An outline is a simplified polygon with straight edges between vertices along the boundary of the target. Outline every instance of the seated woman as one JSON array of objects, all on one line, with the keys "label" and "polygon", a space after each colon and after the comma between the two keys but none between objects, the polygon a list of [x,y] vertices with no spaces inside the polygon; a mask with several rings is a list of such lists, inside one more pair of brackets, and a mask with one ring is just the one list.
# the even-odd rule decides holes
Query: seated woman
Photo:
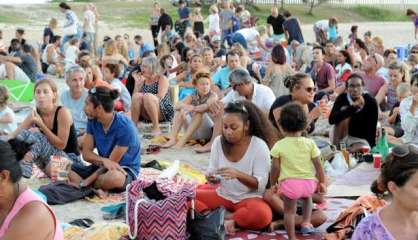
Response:
[{"label": "seated woman", "polygon": [[234,225],[244,229],[256,230],[260,230],[268,226],[272,219],[272,212],[269,206],[262,198],[268,179],[270,167],[270,156],[268,143],[273,144],[278,139],[274,136],[274,131],[270,123],[260,109],[250,102],[246,101],[230,102],[224,109],[222,135],[217,137],[212,144],[211,156],[207,176],[207,180],[212,183],[221,183],[217,189],[198,189],[196,195],[196,207],[197,211],[202,212],[206,210],[212,210],[222,206],[233,214],[225,217],[225,227],[228,233],[234,233]]},{"label": "seated woman", "polygon": [[222,60],[219,58],[215,58],[214,55],[213,49],[209,47],[207,47],[202,50],[203,64],[205,66],[209,68],[211,73],[215,73],[220,67],[222,64]]},{"label": "seated woman", "polygon": [[95,86],[95,84],[98,79],[102,80],[103,78],[101,70],[98,66],[94,64],[88,51],[81,51],[78,56],[78,60],[77,61],[80,66],[86,71],[85,88],[90,89]]},{"label": "seated woman", "polygon": [[352,151],[358,151],[364,146],[375,147],[376,137],[376,129],[378,117],[378,107],[376,99],[364,91],[364,80],[359,74],[352,74],[346,82],[347,91],[338,96],[331,111],[329,118],[329,122],[331,125],[335,125],[332,143],[337,146],[342,142]]},{"label": "seated woman", "polygon": [[180,88],[179,93],[179,100],[181,101],[185,99],[188,96],[194,93],[195,89],[192,82],[193,76],[197,71],[201,70],[203,66],[202,62],[202,58],[201,55],[199,55],[195,54],[190,57],[190,60],[188,65],[188,69],[184,71],[178,75],[173,79],[171,80],[176,80]]},{"label": "seated woman", "polygon": [[[34,89],[34,96],[36,103],[36,110],[32,111],[15,131],[9,134],[9,138],[14,138],[25,129],[29,129],[32,131],[38,131],[45,135],[47,140],[47,141],[42,144],[50,144],[52,148],[56,148],[63,151],[74,161],[78,161],[79,152],[76,132],[70,111],[64,107],[57,105],[58,96],[57,93],[57,87],[53,81],[47,79],[36,82]],[[41,159],[37,158],[35,159],[30,153],[26,154],[21,162],[25,176],[30,176],[32,173],[32,162],[35,162],[36,165],[49,176],[50,174],[50,157]]]},{"label": "seated woman", "polygon": [[400,83],[397,88],[396,90],[396,94],[398,99],[397,103],[394,104],[389,113],[388,117],[387,126],[386,124],[384,128],[385,128],[386,132],[389,136],[394,136],[395,138],[399,138],[403,136],[404,135],[404,131],[402,128],[401,124],[400,107],[400,102],[404,99],[411,95],[410,87],[409,83]]},{"label": "seated woman", "polygon": [[272,63],[268,66],[266,74],[262,82],[265,85],[270,87],[273,91],[276,97],[280,97],[280,96],[289,94],[289,90],[284,86],[284,79],[289,76],[294,74],[294,71],[288,63],[287,65],[285,50],[281,45],[277,45],[272,49],[271,56]]},{"label": "seated woman", "polygon": [[281,108],[286,104],[290,102],[296,102],[301,104],[308,113],[309,111],[308,120],[308,125],[307,132],[310,133],[314,131],[315,126],[315,122],[321,114],[326,109],[321,109],[321,107],[315,105],[313,101],[315,94],[315,86],[313,81],[308,75],[300,73],[295,74],[295,75],[287,77],[284,81],[284,86],[289,89],[290,94],[281,96],[276,99],[271,107],[269,114],[269,118],[272,124],[280,131],[277,121],[279,120]]},{"label": "seated woman", "polygon": [[391,202],[386,206],[380,209],[375,213],[364,218],[356,228],[351,239],[355,240],[374,239],[397,239],[414,240],[418,234],[418,209],[416,191],[416,187],[418,183],[418,151],[416,147],[412,145],[401,145],[393,148],[391,152],[382,165],[381,172],[377,180],[372,185],[372,191],[380,196],[387,192],[391,195]]},{"label": "seated woman", "polygon": [[132,112],[132,119],[136,125],[141,119],[152,121],[153,129],[152,133],[155,135],[161,135],[161,131],[159,125],[159,121],[171,121],[174,115],[174,111],[169,90],[169,83],[168,79],[158,73],[158,67],[159,63],[157,58],[153,56],[150,56],[143,59],[141,67],[142,69],[142,76],[140,76],[138,72],[132,74],[135,80],[135,85],[133,93],[131,110]]},{"label": "seated woman", "polygon": [[58,75],[63,75],[64,73],[64,68],[62,63],[63,57],[62,53],[60,52],[61,42],[61,36],[56,35],[52,38],[52,42],[46,46],[43,52],[41,57],[42,63],[42,70],[44,73],[48,73],[53,75],[57,74]]},{"label": "seated woman", "polygon": [[116,41],[109,39],[109,40],[105,42],[104,54],[101,60],[102,71],[107,63],[115,63],[120,65],[121,72],[123,73],[125,69],[129,64],[128,59],[127,59],[118,52]]},{"label": "seated woman", "polygon": [[[218,99],[216,94],[211,89],[211,84],[210,73],[206,71],[201,71],[196,74],[193,79],[193,84],[196,88],[196,92],[188,96],[181,102],[179,102],[175,108],[176,112],[174,116],[173,126],[169,141],[161,146],[166,148],[171,147],[176,144],[175,148],[180,148],[184,146],[189,139],[193,136],[194,139],[209,139],[211,136],[211,128],[213,127],[213,123],[208,113],[211,105]],[[183,137],[177,143],[177,136],[182,127],[185,123],[187,124],[186,131]]]},{"label": "seated woman", "polygon": [[410,90],[412,95],[408,97],[401,101],[399,108],[399,112],[401,120],[401,126],[404,131],[404,134],[400,141],[406,144],[418,144],[418,133],[417,129],[418,125],[418,114],[416,114],[418,107],[418,74],[416,74],[411,77],[411,83],[410,81],[411,86]]},{"label": "seated woman", "polygon": [[38,239],[53,240],[60,240],[64,239],[62,230],[59,222],[51,208],[35,193],[31,189],[20,182],[21,176],[21,170],[19,164],[19,160],[23,158],[23,155],[16,154],[20,149],[14,149],[6,142],[0,140],[0,185],[1,183],[0,193],[2,197],[0,200],[0,217],[1,221],[0,228],[0,239],[5,240],[13,239],[26,240]]},{"label": "seated woman", "polygon": [[398,97],[396,93],[398,87],[400,83],[409,83],[410,81],[409,70],[407,69],[407,65],[403,63],[395,61],[390,64],[389,64],[388,68],[389,70],[388,74],[390,82],[389,81],[388,88],[386,94],[386,100],[385,109],[383,110],[388,110],[392,109],[395,104],[399,101]]}]

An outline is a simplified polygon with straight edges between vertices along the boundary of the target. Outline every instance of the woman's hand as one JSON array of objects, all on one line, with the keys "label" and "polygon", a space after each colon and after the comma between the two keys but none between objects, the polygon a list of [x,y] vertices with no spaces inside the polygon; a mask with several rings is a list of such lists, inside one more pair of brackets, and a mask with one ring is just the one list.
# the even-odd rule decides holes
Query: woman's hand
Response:
[{"label": "woman's hand", "polygon": [[133,79],[134,77],[135,83],[135,84],[139,84],[145,81],[143,77],[141,76],[140,72],[136,72],[138,71],[132,73],[132,75]]},{"label": "woman's hand", "polygon": [[311,120],[313,120],[318,119],[321,115],[321,108],[322,107],[318,106],[316,107],[309,112],[309,116]]},{"label": "woman's hand", "polygon": [[34,110],[32,111],[31,120],[32,124],[36,124],[39,128],[42,128],[44,125],[44,123],[42,119],[39,114],[38,114],[36,110]]},{"label": "woman's hand", "polygon": [[233,168],[222,168],[217,171],[217,174],[221,175],[224,179],[228,180],[237,179],[241,174],[242,173],[238,170]]}]

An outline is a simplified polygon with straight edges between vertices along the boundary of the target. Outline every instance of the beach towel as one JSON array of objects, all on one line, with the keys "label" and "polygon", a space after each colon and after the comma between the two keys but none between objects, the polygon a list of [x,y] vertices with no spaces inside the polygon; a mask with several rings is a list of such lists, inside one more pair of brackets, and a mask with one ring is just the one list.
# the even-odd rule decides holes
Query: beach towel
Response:
[{"label": "beach towel", "polygon": [[96,224],[91,227],[87,229],[84,229],[80,227],[71,227],[67,228],[64,232],[64,239],[69,240],[111,240],[120,239],[128,234],[128,229],[129,229],[128,225],[120,222],[114,222],[112,223],[104,223]]},{"label": "beach towel", "polygon": [[34,84],[35,83],[16,80],[0,80],[0,85],[2,85],[6,87],[9,91],[11,98],[12,101],[16,102],[25,103],[29,103],[33,100]]}]

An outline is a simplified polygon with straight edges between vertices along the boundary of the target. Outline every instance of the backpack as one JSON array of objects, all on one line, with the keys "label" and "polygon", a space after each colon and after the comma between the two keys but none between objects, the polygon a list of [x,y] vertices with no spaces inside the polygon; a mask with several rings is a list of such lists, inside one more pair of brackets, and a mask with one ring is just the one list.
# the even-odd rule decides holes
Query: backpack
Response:
[{"label": "backpack", "polygon": [[376,196],[371,195],[359,197],[352,205],[340,213],[338,217],[335,222],[326,229],[327,233],[325,236],[325,240],[338,240],[347,239],[351,237],[355,229],[362,219],[375,212],[380,208],[384,207],[387,203],[385,201],[376,197]]}]

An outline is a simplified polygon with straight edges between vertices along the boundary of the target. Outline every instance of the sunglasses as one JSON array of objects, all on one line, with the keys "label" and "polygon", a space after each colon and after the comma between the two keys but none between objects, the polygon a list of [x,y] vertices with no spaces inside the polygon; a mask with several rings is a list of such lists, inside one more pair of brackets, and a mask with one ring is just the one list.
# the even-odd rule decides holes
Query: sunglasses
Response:
[{"label": "sunglasses", "polygon": [[306,90],[304,91],[311,92],[316,92],[316,87],[308,87],[304,88]]}]

